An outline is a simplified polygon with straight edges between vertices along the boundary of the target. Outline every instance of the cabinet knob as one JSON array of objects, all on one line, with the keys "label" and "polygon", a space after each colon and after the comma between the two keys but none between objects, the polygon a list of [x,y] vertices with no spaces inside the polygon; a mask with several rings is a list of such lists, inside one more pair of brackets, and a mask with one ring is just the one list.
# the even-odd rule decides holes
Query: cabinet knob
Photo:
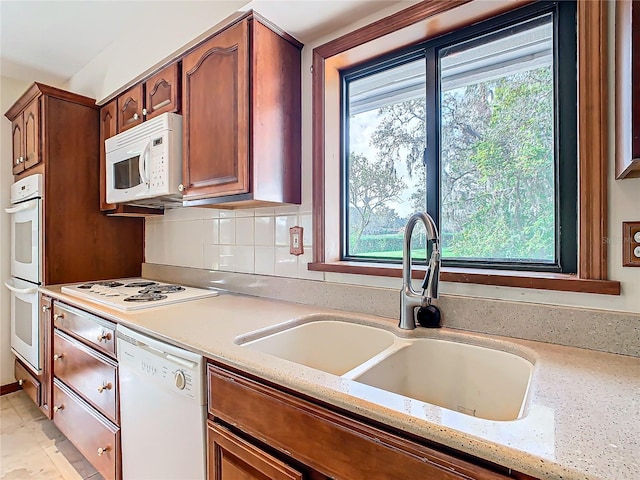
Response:
[{"label": "cabinet knob", "polygon": [[185,188],[183,184],[179,184],[178,186],[178,190],[181,192],[182,192],[186,189]]},{"label": "cabinet knob", "polygon": [[46,305],[45,304],[42,308],[42,312],[45,313],[50,310],[50,307]]},{"label": "cabinet knob", "polygon": [[18,385],[21,386],[22,386],[24,382],[25,381],[21,379],[19,380],[18,381]]},{"label": "cabinet knob", "polygon": [[102,455],[110,450],[111,449],[107,446],[108,447],[101,447],[97,449],[97,454],[98,456],[102,456]]},{"label": "cabinet knob", "polygon": [[54,354],[53,356],[53,360],[56,361],[63,358],[63,354]]},{"label": "cabinet knob", "polygon": [[15,165],[19,165],[20,161],[19,157],[18,159],[17,157],[15,160]]},{"label": "cabinet knob", "polygon": [[143,108],[142,113],[143,116],[146,116],[148,113],[146,108]]},{"label": "cabinet knob", "polygon": [[111,333],[104,331],[97,337],[97,341],[100,342],[104,341],[105,342],[111,340]]},{"label": "cabinet knob", "polygon": [[55,315],[54,313],[54,320],[63,319],[64,319],[64,314],[60,313],[61,314],[56,313]]},{"label": "cabinet knob", "polygon": [[111,383],[107,383],[98,387],[98,389],[97,389],[99,393],[103,393],[106,390],[110,390],[112,389],[112,385]]},{"label": "cabinet knob", "polygon": [[133,116],[134,121],[135,120],[138,120],[139,118],[138,112],[137,114],[136,112]]},{"label": "cabinet knob", "polygon": [[25,160],[23,156],[21,156],[19,157],[20,163],[24,163]]},{"label": "cabinet knob", "polygon": [[61,410],[64,410],[64,405],[62,404],[58,406],[54,406],[53,408],[53,412],[55,413]]}]

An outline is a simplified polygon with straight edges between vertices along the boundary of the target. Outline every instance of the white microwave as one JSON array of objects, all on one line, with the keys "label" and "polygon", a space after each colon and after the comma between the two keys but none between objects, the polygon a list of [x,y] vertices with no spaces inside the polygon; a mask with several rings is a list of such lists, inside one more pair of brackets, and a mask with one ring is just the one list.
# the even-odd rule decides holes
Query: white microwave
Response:
[{"label": "white microwave", "polygon": [[106,164],[106,203],[150,204],[149,199],[175,201],[182,198],[178,188],[182,181],[182,116],[174,113],[165,113],[105,140]]}]

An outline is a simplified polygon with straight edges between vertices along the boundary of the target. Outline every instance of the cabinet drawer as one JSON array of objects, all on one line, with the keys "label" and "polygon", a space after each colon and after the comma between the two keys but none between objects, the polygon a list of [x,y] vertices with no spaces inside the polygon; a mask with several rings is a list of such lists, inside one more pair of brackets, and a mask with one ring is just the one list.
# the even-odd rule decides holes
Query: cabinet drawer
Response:
[{"label": "cabinet drawer", "polygon": [[390,433],[344,415],[209,364],[208,369],[208,392],[209,413],[241,430],[292,458],[326,475],[344,480],[385,480],[393,478],[423,478],[433,480],[502,480],[510,477],[484,467]]},{"label": "cabinet drawer", "polygon": [[26,393],[34,402],[37,406],[41,406],[41,385],[37,378],[25,367],[17,360],[15,360],[14,374],[16,379]]},{"label": "cabinet drawer", "polygon": [[74,390],[111,420],[118,424],[118,387],[117,366],[113,361],[57,330],[54,334],[53,363],[53,374]]},{"label": "cabinet drawer", "polygon": [[54,326],[58,328],[108,354],[115,357],[115,324],[75,308],[55,302],[54,311]]},{"label": "cabinet drawer", "polygon": [[53,421],[60,430],[77,448],[106,480],[120,479],[120,430],[100,415],[92,408],[78,397],[58,380],[54,378],[53,393]]}]

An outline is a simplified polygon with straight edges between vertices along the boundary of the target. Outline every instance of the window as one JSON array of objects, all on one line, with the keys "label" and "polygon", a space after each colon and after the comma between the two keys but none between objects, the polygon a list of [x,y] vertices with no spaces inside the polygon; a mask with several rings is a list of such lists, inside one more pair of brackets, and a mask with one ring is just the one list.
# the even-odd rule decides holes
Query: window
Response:
[{"label": "window", "polygon": [[[401,260],[403,228],[412,212],[426,210],[435,219],[440,231],[443,266],[474,267],[573,273],[577,272],[577,221],[576,14],[574,2],[541,3],[520,9],[342,72],[342,192],[342,259],[392,262]],[[425,234],[414,237],[415,256],[424,258]]]},{"label": "window", "polygon": [[[394,277],[401,277],[400,265],[389,261],[351,261],[344,257],[344,239],[346,231],[340,209],[341,185],[345,172],[340,170],[341,147],[344,143],[341,139],[341,73],[385,55],[422,42],[434,42],[453,32],[466,32],[482,22],[509,12],[514,13],[530,3],[526,0],[440,2],[425,0],[314,48],[312,69],[313,217],[313,260],[307,268],[316,271]],[[577,100],[571,100],[577,107],[577,215],[577,270],[575,274],[543,271],[527,271],[446,266],[441,269],[441,280],[454,282],[614,295],[620,295],[620,282],[608,279],[607,206],[609,147],[608,9],[610,3],[602,1],[580,1],[576,3],[577,43]],[[568,46],[556,35],[559,53],[567,51]],[[424,268],[418,264],[413,270],[415,279],[424,274]],[[559,101],[568,101],[559,94]],[[562,164],[557,175],[562,175]]]}]

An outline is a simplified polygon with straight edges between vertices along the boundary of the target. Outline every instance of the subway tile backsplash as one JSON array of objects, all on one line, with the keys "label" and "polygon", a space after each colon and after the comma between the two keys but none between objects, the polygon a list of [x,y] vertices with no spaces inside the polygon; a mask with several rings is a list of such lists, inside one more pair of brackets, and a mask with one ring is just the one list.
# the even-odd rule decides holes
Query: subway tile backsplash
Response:
[{"label": "subway tile backsplash", "polygon": [[[323,280],[323,273],[308,271],[307,264],[312,261],[312,216],[310,211],[303,211],[303,207],[285,206],[286,207],[234,210],[195,208],[180,208],[169,210],[161,217],[150,217],[146,219],[145,260],[148,263],[213,270],[319,280]],[[289,228],[297,225],[303,227],[304,255],[297,256],[289,254]]]}]

